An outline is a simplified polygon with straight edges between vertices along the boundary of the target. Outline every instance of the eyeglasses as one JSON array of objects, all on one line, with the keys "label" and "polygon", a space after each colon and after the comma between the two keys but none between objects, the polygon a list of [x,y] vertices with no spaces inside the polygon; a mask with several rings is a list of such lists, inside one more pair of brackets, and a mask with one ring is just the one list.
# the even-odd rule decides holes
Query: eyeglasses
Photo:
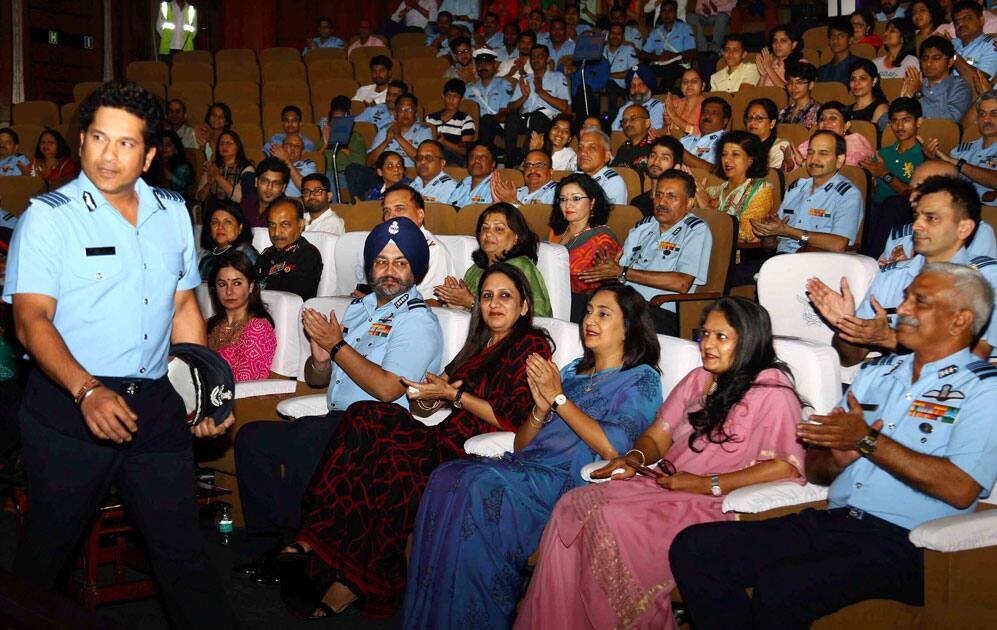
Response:
[{"label": "eyeglasses", "polygon": [[306,189],[302,189],[302,196],[316,196],[321,195],[327,192],[327,190],[323,188],[319,187],[320,188]]},{"label": "eyeglasses", "polygon": [[441,159],[441,157],[436,156],[428,154],[421,155],[417,155],[415,159],[416,162],[431,162],[436,161]]},{"label": "eyeglasses", "polygon": [[584,199],[592,199],[588,196],[574,195],[570,197],[558,197],[557,200],[559,204],[564,205],[569,203],[574,204],[578,203]]},{"label": "eyeglasses", "polygon": [[407,108],[400,108],[398,111],[401,113],[414,113],[416,110],[413,108],[409,107]]},{"label": "eyeglasses", "polygon": [[767,116],[755,115],[757,116],[744,116],[744,123],[753,122],[762,122],[770,120]]},{"label": "eyeglasses", "polygon": [[524,162],[523,165],[524,169],[538,169],[549,168],[548,164],[544,162]]},{"label": "eyeglasses", "polygon": [[284,181],[281,179],[271,179],[264,177],[259,177],[257,180],[260,186],[269,188],[274,187],[281,187],[284,185]]},{"label": "eyeglasses", "polygon": [[622,124],[627,124],[641,120],[649,119],[649,117],[645,116],[636,115],[636,116],[625,117],[621,119]]}]

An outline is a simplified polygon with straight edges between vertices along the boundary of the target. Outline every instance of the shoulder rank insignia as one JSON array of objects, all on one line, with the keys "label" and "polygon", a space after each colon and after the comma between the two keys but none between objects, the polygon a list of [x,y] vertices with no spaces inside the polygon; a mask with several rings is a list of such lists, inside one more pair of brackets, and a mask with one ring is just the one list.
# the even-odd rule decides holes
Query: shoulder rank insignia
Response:
[{"label": "shoulder rank insignia", "polygon": [[997,368],[985,361],[979,360],[981,361],[974,361],[966,366],[967,368],[977,376],[981,380],[997,377]]},{"label": "shoulder rank insignia", "polygon": [[972,257],[970,266],[978,270],[992,265],[997,264],[997,260],[985,255],[980,255],[982,256]]},{"label": "shoulder rank insignia", "polygon": [[70,202],[70,198],[63,194],[57,191],[53,191],[33,198],[32,201],[39,201],[53,208],[59,207]]}]

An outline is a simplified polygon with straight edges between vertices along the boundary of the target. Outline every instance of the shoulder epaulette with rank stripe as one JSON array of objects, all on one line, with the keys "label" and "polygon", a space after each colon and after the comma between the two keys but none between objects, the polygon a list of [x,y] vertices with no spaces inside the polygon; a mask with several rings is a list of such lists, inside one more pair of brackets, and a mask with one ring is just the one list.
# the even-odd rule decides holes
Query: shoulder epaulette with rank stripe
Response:
[{"label": "shoulder epaulette with rank stripe", "polygon": [[913,234],[913,226],[912,222],[907,224],[899,227],[895,227],[891,230],[890,235],[890,239],[897,239],[909,236]]},{"label": "shoulder epaulette with rank stripe", "polygon": [[967,142],[968,143],[963,143],[959,144],[956,148],[957,151],[967,151],[971,148],[971,143]]},{"label": "shoulder epaulette with rank stripe", "polygon": [[880,271],[882,272],[891,270],[896,269],[900,262],[904,262],[902,261],[895,261],[887,264],[882,267]]},{"label": "shoulder epaulette with rank stripe", "polygon": [[152,190],[155,195],[161,199],[165,198],[185,205],[185,198],[177,192],[157,187],[153,187]]},{"label": "shoulder epaulette with rank stripe", "polygon": [[355,304],[359,303],[364,299],[361,297],[357,297],[352,300],[350,304]]},{"label": "shoulder epaulette with rank stripe", "polygon": [[424,300],[420,298],[413,298],[408,301],[408,309],[410,310],[420,308],[424,309],[428,308]]},{"label": "shoulder epaulette with rank stripe", "polygon": [[835,190],[840,194],[838,195],[843,195],[854,186],[848,182],[840,182],[836,187],[835,185]]},{"label": "shoulder epaulette with rank stripe", "polygon": [[612,169],[607,169],[606,172],[606,180],[611,179],[615,177],[619,177],[619,173]]},{"label": "shoulder epaulette with rank stripe", "polygon": [[705,222],[701,219],[692,215],[687,215],[684,220],[684,224],[685,222],[691,229]]},{"label": "shoulder epaulette with rank stripe", "polygon": [[39,201],[53,208],[59,207],[65,205],[71,201],[69,197],[57,191],[53,191],[45,194],[34,197],[31,201]]},{"label": "shoulder epaulette with rank stripe", "polygon": [[972,372],[981,380],[997,377],[997,368],[986,361],[978,360],[967,365],[967,368]]},{"label": "shoulder epaulette with rank stripe", "polygon": [[985,255],[974,257],[971,260],[971,266],[977,269],[983,268],[997,264],[997,260]]},{"label": "shoulder epaulette with rank stripe", "polygon": [[635,227],[643,225],[655,220],[654,216],[648,216],[638,221],[635,225]]},{"label": "shoulder epaulette with rank stripe", "polygon": [[897,355],[890,354],[874,358],[867,361],[861,364],[860,369],[865,369],[870,367],[889,364]]},{"label": "shoulder epaulette with rank stripe", "polygon": [[452,181],[452,179],[449,175],[445,174],[442,174],[439,180],[440,183],[444,183],[447,182]]},{"label": "shoulder epaulette with rank stripe", "polygon": [[795,188],[799,185],[803,178],[800,178],[795,181],[789,186],[788,190],[791,190]]},{"label": "shoulder epaulette with rank stripe", "polygon": [[984,34],[984,40],[989,42],[994,40],[995,36],[994,34]]}]

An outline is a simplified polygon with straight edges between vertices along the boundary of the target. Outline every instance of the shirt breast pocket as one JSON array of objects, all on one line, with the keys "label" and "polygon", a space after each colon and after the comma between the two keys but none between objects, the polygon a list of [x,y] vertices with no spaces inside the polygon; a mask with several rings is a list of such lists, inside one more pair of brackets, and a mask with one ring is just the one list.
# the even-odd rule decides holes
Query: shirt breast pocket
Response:
[{"label": "shirt breast pocket", "polygon": [[70,257],[68,264],[70,272],[67,278],[67,289],[73,294],[78,295],[84,302],[72,302],[80,307],[78,313],[86,321],[100,321],[108,314],[108,310],[117,308],[110,294],[123,279],[121,257],[116,254],[93,256]]},{"label": "shirt breast pocket", "polygon": [[183,253],[179,251],[175,252],[164,252],[159,256],[160,267],[167,281],[173,284],[178,284],[185,274]]}]

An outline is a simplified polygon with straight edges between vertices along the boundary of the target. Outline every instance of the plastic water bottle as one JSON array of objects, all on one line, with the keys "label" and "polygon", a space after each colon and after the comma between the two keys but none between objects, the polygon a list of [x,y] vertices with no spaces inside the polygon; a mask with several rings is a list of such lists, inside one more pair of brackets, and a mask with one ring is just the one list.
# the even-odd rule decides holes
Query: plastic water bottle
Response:
[{"label": "plastic water bottle", "polygon": [[232,509],[230,504],[222,501],[219,505],[218,518],[217,522],[220,542],[223,545],[229,545],[231,535],[233,531]]}]

